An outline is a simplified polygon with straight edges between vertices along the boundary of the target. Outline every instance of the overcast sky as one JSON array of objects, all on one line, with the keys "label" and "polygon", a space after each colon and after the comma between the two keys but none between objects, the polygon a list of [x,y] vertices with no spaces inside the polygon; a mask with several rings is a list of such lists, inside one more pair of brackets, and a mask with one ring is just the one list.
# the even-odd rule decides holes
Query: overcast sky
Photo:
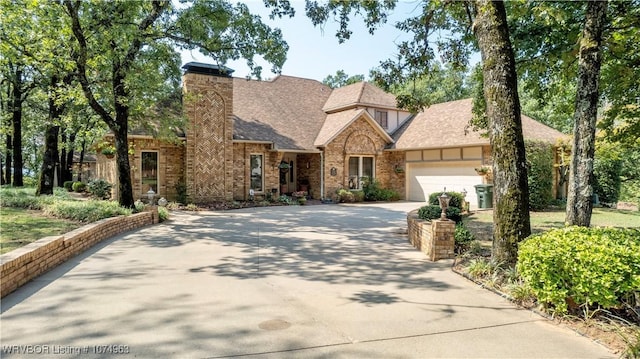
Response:
[{"label": "overcast sky", "polygon": [[[314,79],[321,81],[329,75],[333,75],[338,70],[343,70],[349,75],[361,74],[368,78],[369,70],[378,66],[380,62],[394,56],[396,49],[395,43],[403,39],[403,34],[393,26],[397,22],[410,16],[421,2],[414,0],[400,1],[387,23],[378,29],[373,36],[369,34],[360,17],[353,17],[350,26],[353,32],[351,39],[340,45],[334,34],[338,26],[334,23],[327,24],[322,28],[314,27],[304,13],[304,1],[298,0],[292,0],[296,10],[296,17],[272,20],[268,18],[269,11],[265,9],[262,0],[249,0],[245,2],[253,13],[261,16],[264,22],[273,27],[281,28],[285,40],[289,45],[287,59],[281,74]],[[233,76],[238,77],[249,76],[250,72],[244,60],[229,62],[227,66],[235,70]],[[214,63],[213,59],[208,59],[196,51],[182,53],[182,64],[192,61]],[[276,77],[270,71],[271,66],[265,63],[260,63],[263,67],[263,79]]]}]

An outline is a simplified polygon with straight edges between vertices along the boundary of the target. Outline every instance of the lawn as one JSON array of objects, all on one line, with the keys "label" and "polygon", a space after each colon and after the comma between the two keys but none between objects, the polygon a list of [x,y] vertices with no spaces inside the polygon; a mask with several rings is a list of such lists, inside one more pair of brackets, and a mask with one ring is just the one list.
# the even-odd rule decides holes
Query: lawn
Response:
[{"label": "lawn", "polygon": [[0,207],[0,254],[6,253],[12,250],[30,243],[44,237],[66,233],[83,225],[83,223],[65,219],[44,216],[41,211],[29,210],[17,208],[4,207]]},{"label": "lawn", "polygon": [[[629,227],[640,228],[640,211],[627,211],[604,208],[594,208],[592,213],[591,226],[610,227]],[[531,226],[532,233],[539,233],[554,228],[560,228],[564,226],[565,218],[565,210],[562,209],[539,212],[530,212]],[[467,226],[476,236],[480,240],[491,240],[493,217],[493,213],[490,209],[486,211],[478,211],[465,218],[464,222]]]}]

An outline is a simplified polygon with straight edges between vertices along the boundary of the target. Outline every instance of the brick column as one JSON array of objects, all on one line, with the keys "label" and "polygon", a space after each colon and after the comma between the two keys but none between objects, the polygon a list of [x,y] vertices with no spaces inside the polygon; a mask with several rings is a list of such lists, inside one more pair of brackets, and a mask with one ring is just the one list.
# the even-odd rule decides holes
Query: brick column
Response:
[{"label": "brick column", "polygon": [[436,261],[440,259],[445,259],[454,258],[455,255],[454,250],[454,242],[455,222],[450,220],[433,220],[431,224],[432,235],[431,236],[431,250],[428,254],[431,261]]}]

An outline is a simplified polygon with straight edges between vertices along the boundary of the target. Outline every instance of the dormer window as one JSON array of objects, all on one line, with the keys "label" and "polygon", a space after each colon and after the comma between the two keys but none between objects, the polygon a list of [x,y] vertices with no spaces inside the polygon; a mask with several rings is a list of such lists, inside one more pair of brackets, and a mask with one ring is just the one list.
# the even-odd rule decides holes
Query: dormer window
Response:
[{"label": "dormer window", "polygon": [[388,129],[388,115],[387,111],[382,111],[376,110],[375,113],[375,119],[378,124],[380,124],[381,128]]}]

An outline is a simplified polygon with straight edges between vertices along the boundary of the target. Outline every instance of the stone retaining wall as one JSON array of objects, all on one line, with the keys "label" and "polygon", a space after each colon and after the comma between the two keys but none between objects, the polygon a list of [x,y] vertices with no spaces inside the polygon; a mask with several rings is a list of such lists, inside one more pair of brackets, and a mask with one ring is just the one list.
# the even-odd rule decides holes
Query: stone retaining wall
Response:
[{"label": "stone retaining wall", "polygon": [[424,253],[432,261],[436,261],[440,259],[447,259],[455,257],[454,247],[455,243],[454,237],[455,227],[455,222],[448,220],[444,221],[440,220],[426,221],[419,218],[417,214],[418,210],[410,211],[407,217],[409,242],[416,248]]},{"label": "stone retaining wall", "polygon": [[46,237],[0,256],[0,298],[4,297],[26,283],[105,239],[136,228],[152,224],[158,223],[158,214],[156,210],[130,215],[104,219],[84,226],[60,236]]}]

